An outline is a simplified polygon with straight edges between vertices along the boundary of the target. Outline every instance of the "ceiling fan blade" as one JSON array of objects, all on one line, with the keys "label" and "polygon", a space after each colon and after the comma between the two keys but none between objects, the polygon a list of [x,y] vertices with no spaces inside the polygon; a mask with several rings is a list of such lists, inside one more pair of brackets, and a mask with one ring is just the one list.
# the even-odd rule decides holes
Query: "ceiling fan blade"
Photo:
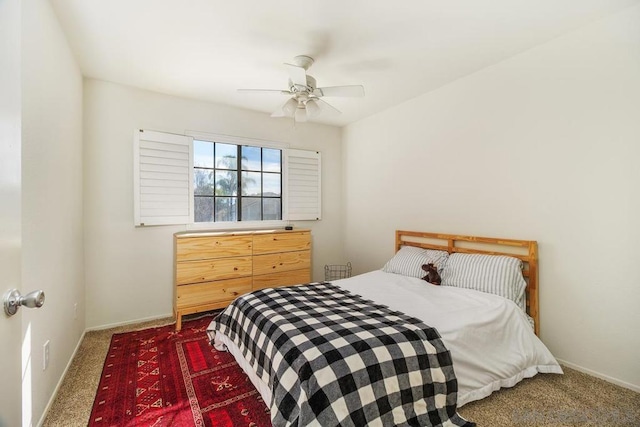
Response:
[{"label": "ceiling fan blade", "polygon": [[349,85],[347,86],[339,86],[316,88],[313,93],[313,94],[317,96],[323,96],[350,97],[364,97],[365,94],[363,85]]},{"label": "ceiling fan blade", "polygon": [[337,115],[341,114],[341,111],[319,98],[315,98],[320,109],[321,113],[322,114]]},{"label": "ceiling fan blade", "polygon": [[260,89],[237,89],[238,92],[243,93],[275,93],[287,95],[292,95],[291,91],[283,90],[282,90]]},{"label": "ceiling fan blade", "polygon": [[293,84],[305,87],[307,86],[307,82],[306,73],[305,69],[299,66],[285,63],[291,80]]}]

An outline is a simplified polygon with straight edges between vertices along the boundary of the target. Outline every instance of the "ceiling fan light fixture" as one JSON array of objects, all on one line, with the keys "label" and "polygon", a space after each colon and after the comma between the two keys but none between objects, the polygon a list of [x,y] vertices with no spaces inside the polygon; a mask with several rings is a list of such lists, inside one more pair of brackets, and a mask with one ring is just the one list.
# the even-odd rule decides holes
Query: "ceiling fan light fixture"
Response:
[{"label": "ceiling fan light fixture", "polygon": [[319,106],[317,102],[313,99],[307,101],[306,105],[307,117],[310,118],[317,116],[321,111]]},{"label": "ceiling fan light fixture", "polygon": [[296,109],[294,118],[296,122],[306,122],[308,118],[306,107],[302,106]]},{"label": "ceiling fan light fixture", "polygon": [[285,114],[285,115],[289,117],[293,117],[296,113],[298,108],[298,102],[295,98],[291,98],[283,105],[282,110]]}]

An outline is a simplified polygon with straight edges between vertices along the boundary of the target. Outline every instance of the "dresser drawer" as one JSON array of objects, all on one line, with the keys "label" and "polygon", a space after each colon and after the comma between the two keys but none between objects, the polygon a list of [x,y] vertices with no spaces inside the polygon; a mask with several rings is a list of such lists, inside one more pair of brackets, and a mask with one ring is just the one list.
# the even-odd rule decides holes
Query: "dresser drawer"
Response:
[{"label": "dresser drawer", "polygon": [[253,257],[253,274],[258,275],[303,269],[310,269],[310,251],[299,251],[297,252],[286,252],[274,254],[261,255]]},{"label": "dresser drawer", "polygon": [[284,286],[303,284],[309,283],[311,279],[310,276],[310,269],[304,269],[300,270],[296,270],[262,275],[253,276],[253,291],[266,288]]},{"label": "dresser drawer", "polygon": [[180,330],[183,316],[190,314],[226,307],[237,296],[251,291],[268,287],[288,286],[311,282],[311,237],[310,230],[299,229],[291,230],[270,230],[220,232],[214,231],[174,233],[174,291],[173,296],[174,314],[176,318],[176,330]]},{"label": "dresser drawer", "polygon": [[213,304],[218,302],[230,301],[241,295],[252,291],[252,280],[250,276],[245,278],[231,279],[180,286],[177,287],[176,294],[176,306],[179,310],[185,307],[196,306],[204,304]]},{"label": "dresser drawer", "polygon": [[261,235],[257,234],[253,236],[253,254],[255,255],[282,252],[309,250],[311,249],[311,237],[309,232],[286,232],[282,233],[275,233]]},{"label": "dresser drawer", "polygon": [[178,239],[176,247],[176,261],[180,262],[184,261],[215,258],[233,257],[242,256],[252,256],[252,246],[253,238],[250,234],[246,236],[216,236],[186,237]]},{"label": "dresser drawer", "polygon": [[243,277],[252,275],[252,258],[249,256],[245,257],[238,257],[179,262],[176,265],[176,284],[181,285],[225,279]]}]

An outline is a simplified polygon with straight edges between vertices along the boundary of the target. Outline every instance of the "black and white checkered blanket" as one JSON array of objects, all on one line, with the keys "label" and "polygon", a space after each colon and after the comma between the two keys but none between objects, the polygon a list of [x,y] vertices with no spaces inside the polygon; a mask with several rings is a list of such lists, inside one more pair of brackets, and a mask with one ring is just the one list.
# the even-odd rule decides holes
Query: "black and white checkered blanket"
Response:
[{"label": "black and white checkered blanket", "polygon": [[208,329],[225,334],[236,344],[261,378],[268,378],[272,393],[271,414],[273,426],[474,426],[456,414],[457,384],[449,351],[444,346],[437,331],[416,319],[362,298],[329,283],[313,283],[302,286],[265,289],[239,297],[212,322]]}]

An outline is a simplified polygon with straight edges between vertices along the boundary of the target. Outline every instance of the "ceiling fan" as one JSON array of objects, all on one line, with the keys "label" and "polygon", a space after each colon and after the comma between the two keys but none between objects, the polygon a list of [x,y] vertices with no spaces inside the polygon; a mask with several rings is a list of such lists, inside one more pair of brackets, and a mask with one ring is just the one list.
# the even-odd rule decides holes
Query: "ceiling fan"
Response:
[{"label": "ceiling fan", "polygon": [[275,117],[291,117],[297,122],[303,122],[324,112],[340,114],[340,111],[320,98],[325,97],[364,97],[364,87],[360,85],[337,86],[327,87],[316,87],[316,79],[306,73],[309,67],[314,63],[314,59],[308,56],[302,55],[294,57],[293,64],[286,64],[289,75],[289,90],[253,89],[238,89],[239,92],[280,93],[291,97],[270,116]]}]

